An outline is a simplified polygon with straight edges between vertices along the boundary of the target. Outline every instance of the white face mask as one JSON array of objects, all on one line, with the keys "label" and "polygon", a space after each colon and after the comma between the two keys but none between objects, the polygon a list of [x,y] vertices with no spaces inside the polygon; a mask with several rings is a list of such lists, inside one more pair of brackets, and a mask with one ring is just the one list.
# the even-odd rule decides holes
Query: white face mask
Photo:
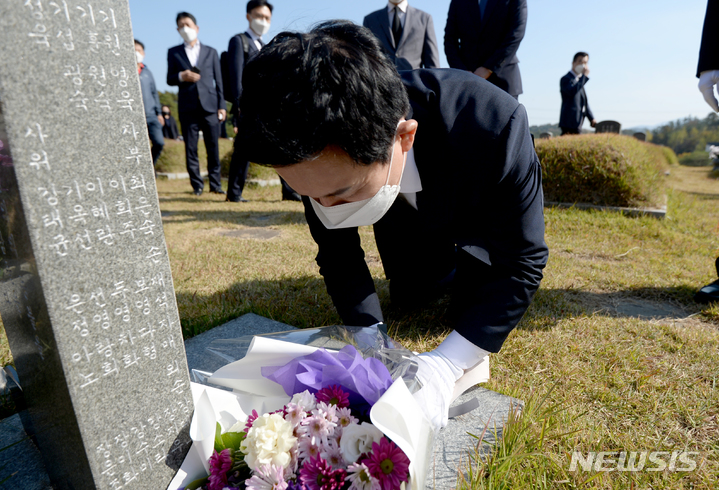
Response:
[{"label": "white face mask", "polygon": [[197,40],[197,31],[188,26],[185,26],[178,30],[181,36],[185,42],[192,43],[196,38]]},{"label": "white face mask", "polygon": [[253,18],[250,23],[250,26],[253,31],[260,36],[260,37],[268,32],[270,28],[270,22],[266,21],[263,19]]},{"label": "white face mask", "polygon": [[584,71],[586,65],[584,64],[579,64],[574,67],[574,71],[577,75],[581,75]]},{"label": "white face mask", "polygon": [[[394,202],[400,192],[400,185],[388,185],[391,172],[394,150],[393,146],[386,183],[378,191],[373,197],[359,201],[327,207],[323,206],[314,199],[310,198],[311,205],[318,217],[327,229],[349,228],[374,224],[385,215]],[[407,153],[404,153],[403,167],[400,177],[401,182]]]},{"label": "white face mask", "polygon": [[136,62],[138,63],[142,63],[144,59],[144,55],[137,51],[135,51],[136,58]]}]

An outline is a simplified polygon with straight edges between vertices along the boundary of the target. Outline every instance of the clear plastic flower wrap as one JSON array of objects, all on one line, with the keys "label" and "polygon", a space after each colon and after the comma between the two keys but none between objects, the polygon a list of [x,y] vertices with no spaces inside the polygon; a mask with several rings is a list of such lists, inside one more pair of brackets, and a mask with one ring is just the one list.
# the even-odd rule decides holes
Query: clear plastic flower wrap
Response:
[{"label": "clear plastic flower wrap", "polygon": [[[362,364],[371,378],[373,362],[379,362],[387,368],[392,379],[385,381],[378,400],[372,402],[368,415],[372,422],[387,437],[401,448],[410,460],[408,489],[423,489],[430,463],[433,443],[438,427],[432,427],[424,412],[426,401],[431,398],[438,379],[429,379],[423,385],[417,377],[418,367],[416,355],[389,337],[383,324],[368,327],[332,326],[213,341],[206,350],[213,365],[222,366],[213,373],[193,370],[193,393],[196,409],[191,428],[193,447],[174,483],[186,483],[191,476],[209,470],[208,463],[217,424],[223,432],[244,422],[255,409],[260,414],[274,412],[289,403],[288,390],[292,391],[293,379],[317,381],[345,377],[364,385],[365,392],[374,384],[360,373],[356,377],[351,370]],[[218,385],[233,392],[217,390]],[[328,362],[329,356],[336,356],[332,362]],[[315,361],[320,366],[313,370]]]}]

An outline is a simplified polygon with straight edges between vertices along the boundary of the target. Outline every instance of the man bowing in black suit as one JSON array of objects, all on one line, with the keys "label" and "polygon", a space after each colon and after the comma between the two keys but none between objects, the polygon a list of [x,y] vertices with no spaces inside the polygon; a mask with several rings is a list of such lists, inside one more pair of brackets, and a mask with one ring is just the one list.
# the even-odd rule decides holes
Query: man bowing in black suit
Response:
[{"label": "man bowing in black suit", "polygon": [[209,175],[210,193],[225,194],[221,187],[220,165],[218,141],[220,132],[220,124],[224,122],[226,117],[226,106],[223,95],[222,78],[218,54],[214,48],[200,43],[198,37],[199,28],[193,15],[186,12],[180,12],[176,18],[177,29],[185,43],[168,49],[168,61],[167,84],[179,86],[178,109],[185,146],[187,169],[194,192],[198,196],[202,194],[205,185],[200,173],[197,149],[199,131],[202,131],[207,153],[207,167]]},{"label": "man bowing in black suit", "polygon": [[307,222],[319,249],[317,262],[335,306],[346,325],[367,326],[384,320],[361,244],[357,226],[373,225],[376,242],[390,286],[391,302],[410,308],[420,306],[451,288],[455,329],[435,351],[421,355],[419,376],[423,381],[437,375],[443,380],[435,402],[425,408],[435,425],[446,425],[449,405],[459,388],[489,379],[489,352],[496,352],[524,314],[540,282],[548,253],[544,240],[543,201],[540,164],[534,150],[524,108],[502,90],[469,73],[453,70],[416,70],[399,73],[371,31],[346,21],[329,21],[304,34],[281,32],[245,67],[239,131],[252,161],[274,167],[303,197]]},{"label": "man bowing in black suit", "polygon": [[560,79],[560,90],[562,101],[559,125],[562,135],[571,134],[580,134],[584,121],[585,116],[589,119],[591,127],[595,127],[597,123],[588,104],[588,99],[584,87],[588,80],[589,71],[588,64],[589,57],[587,53],[583,52],[578,52],[574,56],[571,70]]},{"label": "man bowing in black suit", "polygon": [[527,0],[452,0],[450,4],[444,39],[445,53],[450,67],[472,72],[506,91],[516,99],[522,92],[522,83],[516,53],[524,36],[527,19]]}]

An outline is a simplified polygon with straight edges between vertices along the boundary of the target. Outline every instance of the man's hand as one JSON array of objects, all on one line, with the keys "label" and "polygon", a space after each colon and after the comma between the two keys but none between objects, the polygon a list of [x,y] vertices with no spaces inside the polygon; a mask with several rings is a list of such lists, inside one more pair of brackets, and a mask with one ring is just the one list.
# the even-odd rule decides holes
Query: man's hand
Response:
[{"label": "man's hand", "polygon": [[224,109],[219,109],[218,112],[218,118],[220,122],[223,122],[225,120],[226,116],[226,110]]},{"label": "man's hand", "polygon": [[583,74],[584,76],[588,77],[590,71],[587,65],[585,63],[584,71],[583,69]]},{"label": "man's hand", "polygon": [[708,104],[715,112],[719,112],[719,103],[714,93],[714,87],[719,81],[719,70],[711,70],[709,71],[705,71],[701,73],[698,85],[699,90],[702,92],[705,100]]},{"label": "man's hand", "polygon": [[592,119],[590,123],[590,125],[592,128],[596,127],[597,123],[596,119]]},{"label": "man's hand", "polygon": [[478,67],[473,73],[478,76],[486,80],[490,77],[493,72],[490,70],[484,67]]},{"label": "man's hand", "polygon": [[165,120],[163,116],[161,115],[157,115],[158,119],[161,125],[164,126],[165,124]]},{"label": "man's hand", "polygon": [[238,127],[236,126],[233,127],[234,133],[234,134],[238,134]]},{"label": "man's hand", "polygon": [[180,72],[179,76],[181,81],[195,83],[201,79],[201,75],[190,70],[185,70],[181,72]]}]

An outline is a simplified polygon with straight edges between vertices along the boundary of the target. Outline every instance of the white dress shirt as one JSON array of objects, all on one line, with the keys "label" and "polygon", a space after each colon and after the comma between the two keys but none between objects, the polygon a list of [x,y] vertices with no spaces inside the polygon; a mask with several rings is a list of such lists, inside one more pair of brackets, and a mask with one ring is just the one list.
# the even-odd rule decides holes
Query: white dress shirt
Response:
[{"label": "white dress shirt", "polygon": [[422,187],[420,177],[414,155],[414,150],[413,148],[408,151],[404,169],[400,183],[400,192],[412,207],[417,208],[416,199],[416,194],[422,190]]},{"label": "white dress shirt", "polygon": [[189,43],[185,42],[184,44],[185,52],[192,66],[196,66],[200,53],[200,43],[198,39],[194,46]]},{"label": "white dress shirt", "polygon": [[260,41],[261,40],[261,36],[259,36],[250,28],[246,31],[246,33],[250,38],[253,42],[257,49],[260,50],[262,49],[262,45]]},{"label": "white dress shirt", "polygon": [[[400,24],[404,27],[405,23],[407,7],[408,7],[408,0],[404,0],[396,5],[399,10],[399,14]],[[393,23],[395,12],[395,5],[389,2],[387,7],[390,30]]]}]

